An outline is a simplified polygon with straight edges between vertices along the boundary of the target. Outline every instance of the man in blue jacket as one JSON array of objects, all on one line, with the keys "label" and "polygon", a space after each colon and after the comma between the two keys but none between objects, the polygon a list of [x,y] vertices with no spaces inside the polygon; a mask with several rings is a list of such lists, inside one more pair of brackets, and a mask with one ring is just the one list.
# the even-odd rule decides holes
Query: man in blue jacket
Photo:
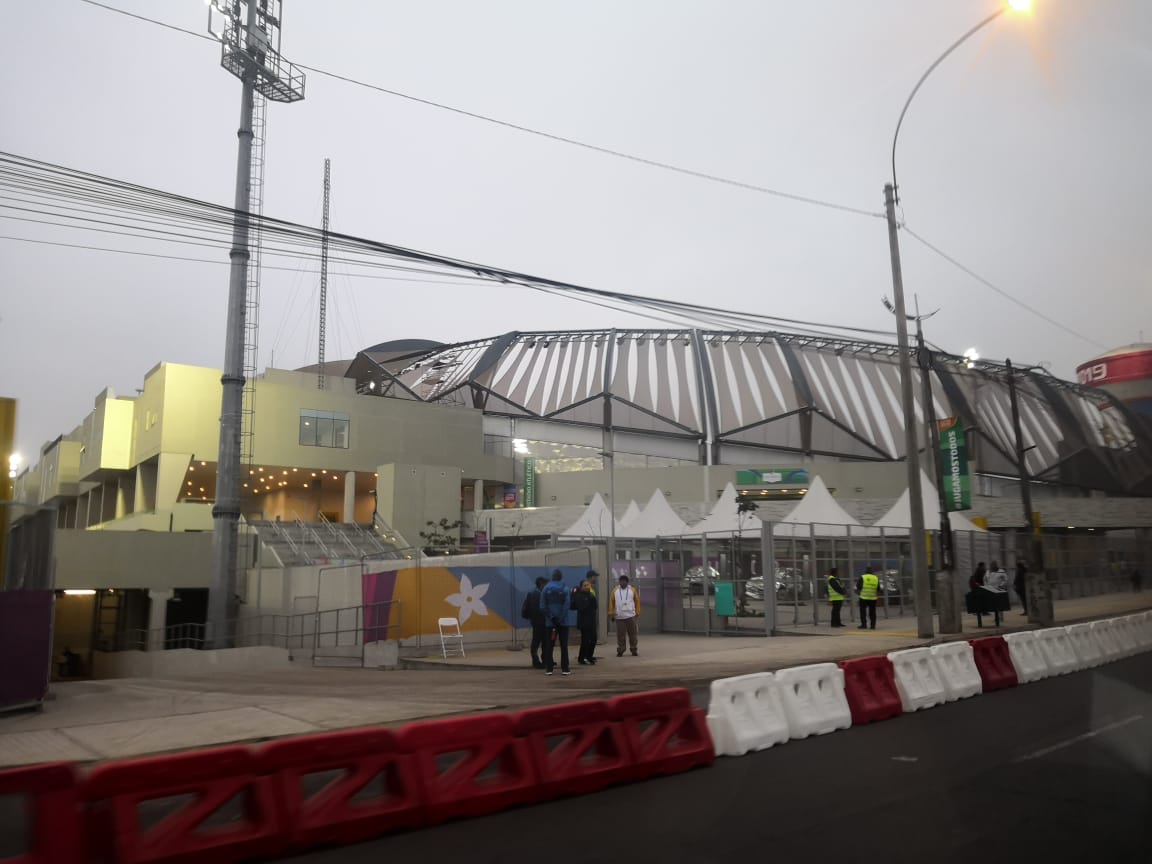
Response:
[{"label": "man in blue jacket", "polygon": [[552,574],[551,581],[542,589],[540,597],[540,606],[546,629],[543,649],[545,674],[551,676],[554,671],[554,649],[557,642],[560,648],[561,675],[570,676],[568,645],[568,629],[567,620],[571,602],[571,592],[564,583],[561,571],[557,568]]}]

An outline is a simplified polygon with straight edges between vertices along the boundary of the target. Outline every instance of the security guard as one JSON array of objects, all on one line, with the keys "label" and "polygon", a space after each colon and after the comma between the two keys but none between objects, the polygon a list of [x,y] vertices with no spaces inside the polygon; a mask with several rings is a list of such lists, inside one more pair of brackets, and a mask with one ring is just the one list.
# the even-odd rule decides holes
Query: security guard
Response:
[{"label": "security guard", "polygon": [[846,626],[841,622],[841,608],[845,599],[844,592],[844,587],[839,578],[837,567],[831,567],[827,575],[827,593],[829,602],[831,606],[831,627],[838,628]]},{"label": "security guard", "polygon": [[868,629],[869,621],[872,630],[876,630],[876,609],[879,583],[879,579],[872,571],[873,567],[869,566],[857,581],[856,586],[859,598],[860,621],[859,629]]}]

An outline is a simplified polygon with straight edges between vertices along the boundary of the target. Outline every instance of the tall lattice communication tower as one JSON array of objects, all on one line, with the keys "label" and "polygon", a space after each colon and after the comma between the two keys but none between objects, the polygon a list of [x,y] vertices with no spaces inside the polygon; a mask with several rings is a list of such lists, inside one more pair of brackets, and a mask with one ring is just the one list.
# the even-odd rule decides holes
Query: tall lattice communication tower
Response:
[{"label": "tall lattice communication tower", "polygon": [[263,196],[264,139],[267,100],[290,103],[304,99],[305,74],[280,56],[282,0],[210,0],[208,31],[221,41],[221,65],[243,83],[239,129],[227,322],[223,375],[216,499],[213,509],[213,577],[209,596],[208,638],[212,647],[230,647],[233,642],[231,626],[236,617],[237,530],[241,512],[241,454],[251,458],[254,426],[253,386],[256,371],[259,315],[260,216]]}]

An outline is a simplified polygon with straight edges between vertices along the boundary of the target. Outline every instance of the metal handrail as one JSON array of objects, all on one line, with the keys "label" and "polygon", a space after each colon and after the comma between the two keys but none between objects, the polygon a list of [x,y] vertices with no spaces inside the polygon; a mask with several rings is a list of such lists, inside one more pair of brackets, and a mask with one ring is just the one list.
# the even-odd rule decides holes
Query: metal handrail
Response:
[{"label": "metal handrail", "polygon": [[[392,600],[328,610],[316,610],[293,614],[269,613],[238,618],[229,622],[235,634],[233,647],[275,647],[289,649],[307,647],[305,641],[311,639],[313,651],[318,647],[319,635],[358,633],[358,644],[362,644],[364,632],[383,630],[386,636],[391,630],[400,628],[401,601]],[[114,644],[115,651],[136,650],[143,651],[181,649],[203,650],[207,642],[206,625],[199,623],[184,623],[155,629],[131,628]],[[320,617],[326,615],[336,615],[338,625],[344,613],[355,612],[356,627],[325,631],[318,626]],[[375,612],[383,607],[396,608],[395,622],[388,614],[386,623],[365,624],[370,618],[375,622],[376,616],[367,614],[366,609]],[[314,625],[310,634],[305,628],[293,626],[307,621]]]}]

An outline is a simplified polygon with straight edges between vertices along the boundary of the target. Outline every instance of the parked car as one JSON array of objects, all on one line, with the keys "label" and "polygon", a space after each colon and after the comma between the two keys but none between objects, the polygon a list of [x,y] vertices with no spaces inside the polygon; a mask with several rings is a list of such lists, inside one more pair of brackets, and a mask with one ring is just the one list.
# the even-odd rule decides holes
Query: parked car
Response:
[{"label": "parked car", "polygon": [[[704,594],[704,583],[705,578],[703,565],[696,565],[688,569],[682,579],[682,587],[687,593],[696,594]],[[708,566],[708,587],[707,591],[710,595],[715,593],[715,585],[720,574],[716,568]]]}]

